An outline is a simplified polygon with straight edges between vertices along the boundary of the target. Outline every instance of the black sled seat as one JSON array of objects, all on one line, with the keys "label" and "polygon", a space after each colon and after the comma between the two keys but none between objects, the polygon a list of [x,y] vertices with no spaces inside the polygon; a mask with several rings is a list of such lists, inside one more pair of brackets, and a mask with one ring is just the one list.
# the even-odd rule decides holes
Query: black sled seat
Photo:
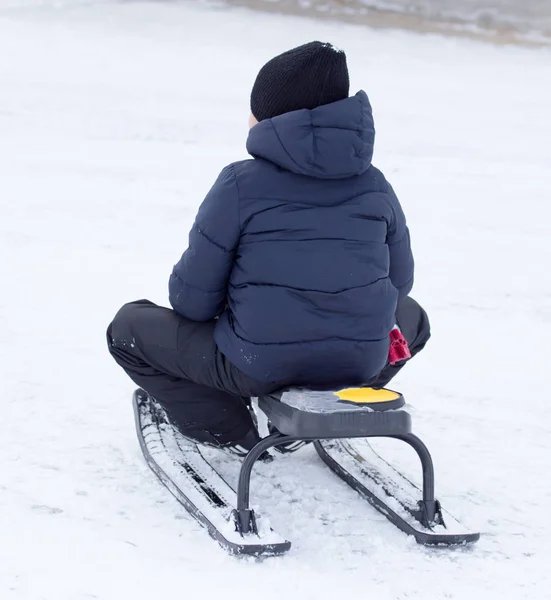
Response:
[{"label": "black sled seat", "polygon": [[316,391],[293,389],[258,398],[259,407],[266,415],[270,422],[281,434],[303,439],[330,439],[407,434],[411,432],[411,418],[409,413],[402,409],[406,402],[400,393],[385,389],[359,388],[352,388],[339,391]]}]

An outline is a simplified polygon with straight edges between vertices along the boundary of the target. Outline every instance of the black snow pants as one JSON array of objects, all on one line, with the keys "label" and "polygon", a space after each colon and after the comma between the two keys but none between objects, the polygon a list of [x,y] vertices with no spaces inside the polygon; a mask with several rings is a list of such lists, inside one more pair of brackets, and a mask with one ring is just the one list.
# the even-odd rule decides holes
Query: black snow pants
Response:
[{"label": "black snow pants", "polygon": [[[292,385],[292,381],[273,383],[256,381],[242,372],[225,358],[214,343],[214,329],[217,322],[195,322],[187,320],[171,309],[158,306],[147,300],[140,300],[123,305],[107,329],[108,348],[113,357],[135,383],[158,401],[167,411],[171,419],[183,433],[204,441],[204,432],[210,432],[222,445],[243,439],[254,425],[246,403],[251,396],[261,396]],[[413,299],[407,298],[399,303],[396,318],[413,356],[424,347],[430,336],[430,328],[427,314]],[[394,366],[388,365],[377,378],[367,383],[371,386],[384,387],[401,368],[406,361]]]}]

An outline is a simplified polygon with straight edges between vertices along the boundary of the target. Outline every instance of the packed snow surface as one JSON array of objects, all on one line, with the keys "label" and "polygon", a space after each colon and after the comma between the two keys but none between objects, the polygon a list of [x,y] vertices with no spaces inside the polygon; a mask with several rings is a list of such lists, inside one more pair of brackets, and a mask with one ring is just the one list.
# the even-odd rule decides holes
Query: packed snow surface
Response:
[{"label": "packed snow surface", "polygon": [[[5,600],[144,600],[170,598],[277,599],[375,598],[379,600],[548,599],[550,594],[551,404],[547,382],[551,328],[551,210],[549,200],[551,185],[551,52],[485,45],[470,41],[283,17],[191,3],[29,2],[0,1],[0,380],[2,403],[0,423],[0,599]],[[332,474],[308,448],[263,466],[252,496],[277,531],[294,543],[288,556],[257,562],[227,557],[148,471],[136,441],[130,400],[133,386],[107,353],[104,330],[122,303],[144,297],[166,305],[168,274],[182,252],[199,203],[224,165],[245,157],[249,90],[259,67],[274,54],[312,39],[326,40],[347,51],[354,91],[364,87],[373,102],[378,133],[375,162],[393,183],[409,220],[417,266],[414,294],[432,318],[433,339],[393,384],[413,407],[414,428],[434,453],[438,495],[446,509],[483,537],[472,550],[426,550],[405,537]],[[386,444],[388,455],[408,473],[419,476],[411,451],[395,442]]]}]

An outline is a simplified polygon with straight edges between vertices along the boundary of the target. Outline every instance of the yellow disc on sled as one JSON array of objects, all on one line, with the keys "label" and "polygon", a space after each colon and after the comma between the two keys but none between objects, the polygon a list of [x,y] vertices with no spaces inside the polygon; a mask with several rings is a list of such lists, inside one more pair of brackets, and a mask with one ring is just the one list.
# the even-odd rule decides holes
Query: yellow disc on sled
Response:
[{"label": "yellow disc on sled", "polygon": [[394,410],[403,407],[405,403],[403,396],[399,393],[386,389],[360,388],[348,388],[333,393],[340,398],[339,402],[366,406],[374,410]]}]

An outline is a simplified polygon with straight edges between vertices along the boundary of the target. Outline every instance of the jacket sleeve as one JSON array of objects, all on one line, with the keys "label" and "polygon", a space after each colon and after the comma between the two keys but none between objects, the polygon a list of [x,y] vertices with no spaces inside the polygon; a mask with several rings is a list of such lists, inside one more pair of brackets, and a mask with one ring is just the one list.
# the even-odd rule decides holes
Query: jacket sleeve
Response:
[{"label": "jacket sleeve", "polygon": [[234,168],[230,165],[224,169],[200,206],[195,222],[190,232],[188,248],[174,267],[169,282],[169,300],[174,310],[184,317],[194,321],[208,321],[213,319],[223,311],[226,302],[228,282],[233,265],[235,250],[239,242],[240,232],[238,192]]},{"label": "jacket sleeve", "polygon": [[409,230],[406,223],[406,219],[400,204],[392,187],[388,183],[388,191],[387,195],[391,208],[391,215],[392,215],[387,234],[387,243],[389,247],[390,261],[390,271],[389,276],[392,283],[398,290],[400,300],[408,295],[413,287],[414,277],[414,261],[410,243],[410,237]]}]

